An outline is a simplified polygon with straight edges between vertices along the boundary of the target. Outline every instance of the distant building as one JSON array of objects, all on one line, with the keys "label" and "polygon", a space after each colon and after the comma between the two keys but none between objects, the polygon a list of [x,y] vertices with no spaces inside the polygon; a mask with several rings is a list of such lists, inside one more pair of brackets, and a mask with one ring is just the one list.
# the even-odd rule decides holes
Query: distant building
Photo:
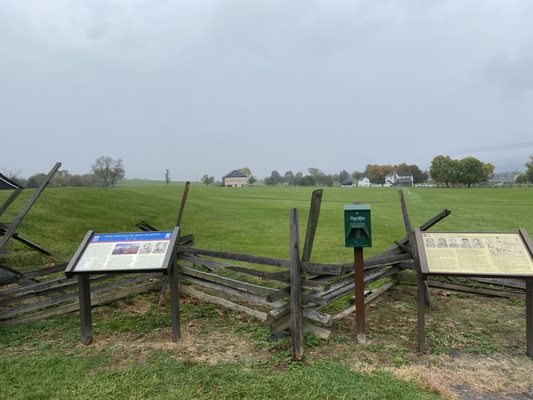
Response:
[{"label": "distant building", "polygon": [[371,184],[368,178],[366,176],[358,181],[358,187],[370,187],[371,185]]},{"label": "distant building", "polygon": [[412,175],[408,174],[399,174],[395,171],[394,173],[385,177],[385,182],[384,186],[400,186],[404,187],[409,186],[414,186],[414,180]]},{"label": "distant building", "polygon": [[222,185],[226,187],[239,187],[246,186],[248,183],[248,177],[243,173],[242,172],[237,170],[234,170],[222,177]]},{"label": "distant building", "polygon": [[346,181],[345,181],[341,183],[341,187],[353,187],[355,186],[353,182],[354,181],[348,180]]}]

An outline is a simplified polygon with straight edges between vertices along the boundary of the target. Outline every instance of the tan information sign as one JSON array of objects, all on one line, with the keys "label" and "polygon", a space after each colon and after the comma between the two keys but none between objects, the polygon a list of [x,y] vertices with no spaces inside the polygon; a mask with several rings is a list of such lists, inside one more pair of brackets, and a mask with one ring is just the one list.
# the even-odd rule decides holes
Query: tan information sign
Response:
[{"label": "tan information sign", "polygon": [[519,234],[511,233],[453,233],[419,232],[417,239],[421,261],[422,272],[429,274],[487,275],[504,276],[533,276],[533,260],[524,242]]}]

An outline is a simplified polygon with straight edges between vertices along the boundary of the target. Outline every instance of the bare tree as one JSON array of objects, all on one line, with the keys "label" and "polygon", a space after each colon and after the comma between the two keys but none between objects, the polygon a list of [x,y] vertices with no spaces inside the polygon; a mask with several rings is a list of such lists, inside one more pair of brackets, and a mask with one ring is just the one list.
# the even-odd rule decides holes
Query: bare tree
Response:
[{"label": "bare tree", "polygon": [[169,169],[166,169],[165,173],[165,177],[166,185],[169,185],[170,181],[170,173]]},{"label": "bare tree", "polygon": [[117,181],[121,179],[125,176],[125,172],[122,159],[119,158],[115,160],[108,156],[102,156],[97,158],[95,162],[91,168],[94,175],[97,180],[105,187],[114,186]]},{"label": "bare tree", "polygon": [[16,182],[19,178],[20,173],[21,175],[22,170],[18,169],[9,169],[2,167],[0,170],[0,171],[4,176],[10,180]]}]

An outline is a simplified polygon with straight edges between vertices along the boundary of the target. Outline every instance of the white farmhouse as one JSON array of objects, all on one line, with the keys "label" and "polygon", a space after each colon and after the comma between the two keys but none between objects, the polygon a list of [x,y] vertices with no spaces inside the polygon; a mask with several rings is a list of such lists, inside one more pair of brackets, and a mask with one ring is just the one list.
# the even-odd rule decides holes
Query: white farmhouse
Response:
[{"label": "white farmhouse", "polygon": [[363,179],[358,180],[358,187],[369,187],[372,185],[367,177],[361,178]]},{"label": "white farmhouse", "polygon": [[408,174],[404,174],[402,173],[398,174],[397,172],[393,172],[393,174],[387,175],[385,178],[385,182],[384,186],[414,186],[414,180],[412,175]]}]

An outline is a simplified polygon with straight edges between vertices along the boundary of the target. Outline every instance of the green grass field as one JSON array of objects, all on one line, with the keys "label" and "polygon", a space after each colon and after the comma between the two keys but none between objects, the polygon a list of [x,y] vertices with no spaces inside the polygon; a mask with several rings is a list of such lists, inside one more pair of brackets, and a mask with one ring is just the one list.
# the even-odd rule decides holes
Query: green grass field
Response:
[{"label": "green grass field", "polygon": [[[161,229],[169,229],[174,226],[184,185],[171,186],[145,186],[110,189],[86,188],[47,189],[20,228],[20,232],[49,248],[61,258],[69,259],[87,230],[104,231],[135,231],[136,222],[144,220]],[[192,184],[181,233],[195,233],[197,247],[245,252],[280,257],[288,257],[288,213],[291,208],[299,208],[301,232],[303,238],[312,188],[262,187],[232,188],[208,187]],[[405,191],[409,211],[413,225],[419,225],[444,208],[452,209],[452,214],[434,229],[465,231],[515,231],[522,226],[533,233],[533,188],[483,189],[450,189],[416,188]],[[380,252],[395,240],[405,236],[398,191],[390,188],[325,188],[313,258],[318,261],[343,261],[351,259],[351,251],[343,246],[343,206],[357,200],[370,203],[372,207],[373,245],[368,254]],[[9,221],[30,195],[28,190],[2,219]],[[0,192],[0,202],[7,195]]]},{"label": "green grass field", "polygon": [[[272,344],[266,342],[267,330],[263,325],[197,302],[184,302],[182,319],[188,339],[174,347],[169,342],[168,309],[154,306],[156,294],[147,294],[112,306],[100,307],[95,312],[95,344],[87,347],[78,344],[78,320],[75,314],[53,318],[47,321],[13,327],[0,325],[0,398],[18,399],[111,398],[215,399],[328,398],[439,398],[431,387],[408,383],[390,373],[372,358],[376,352],[394,368],[417,360],[406,355],[413,352],[408,338],[402,336],[406,328],[398,329],[403,345],[387,344],[387,335],[395,334],[393,329],[376,334],[374,346],[361,350],[341,328],[332,343],[326,344],[308,336],[308,357],[302,365],[288,362],[290,345],[287,340]],[[111,189],[83,188],[47,189],[20,228],[19,232],[55,253],[52,259],[41,257],[17,244],[11,262],[28,269],[53,261],[68,261],[87,230],[114,232],[136,231],[135,224],[142,219],[161,229],[171,229],[175,223],[183,184],[169,186],[144,184]],[[263,187],[225,188],[192,184],[182,227],[184,234],[194,233],[197,247],[288,258],[288,215],[291,208],[299,208],[302,239],[305,229],[312,188]],[[456,231],[515,231],[521,226],[533,233],[533,188],[478,189],[442,189],[417,188],[404,190],[413,225],[419,225],[446,207],[453,213],[434,229]],[[313,257],[315,261],[340,262],[351,260],[352,252],[343,246],[343,206],[357,200],[372,204],[373,246],[366,254],[378,253],[404,234],[398,191],[387,188],[325,188]],[[415,310],[414,303],[396,302],[397,324],[407,324]],[[1,221],[10,221],[32,192],[27,190]],[[517,351],[512,342],[501,346],[487,344],[478,352]],[[444,324],[431,340],[438,344],[453,340]],[[251,350],[246,358],[232,347]],[[514,355],[519,365],[529,361]],[[519,313],[515,304],[504,305]],[[233,352],[240,354],[234,358],[227,357]],[[0,193],[1,203],[8,193]]]}]

